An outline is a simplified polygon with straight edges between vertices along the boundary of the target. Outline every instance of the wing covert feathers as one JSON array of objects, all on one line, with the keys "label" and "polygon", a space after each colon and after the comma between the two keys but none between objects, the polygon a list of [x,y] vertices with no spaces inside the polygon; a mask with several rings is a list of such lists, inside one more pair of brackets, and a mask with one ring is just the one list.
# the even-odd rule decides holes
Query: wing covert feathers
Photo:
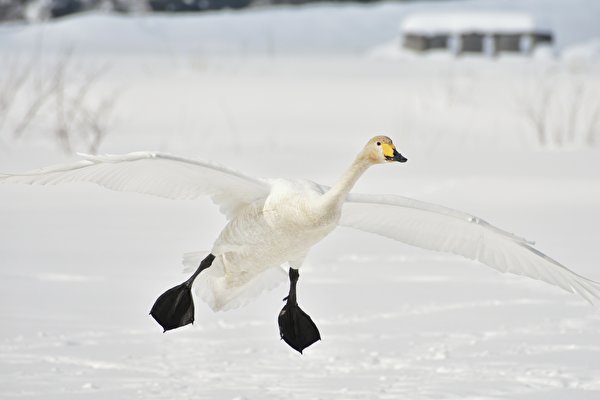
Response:
[{"label": "wing covert feathers", "polygon": [[340,225],[350,227],[377,234],[418,247],[460,255],[478,261],[503,273],[507,272],[540,280],[577,294],[593,304],[600,304],[600,284],[577,274],[533,247],[531,242],[496,227],[483,220],[468,214],[436,205],[398,196],[379,196],[350,194],[343,207]]},{"label": "wing covert feathers", "polygon": [[262,180],[250,177],[243,174],[209,162],[192,160],[171,155],[152,152],[136,152],[123,155],[104,155],[96,156],[80,154],[84,159],[75,163],[44,168],[20,174],[0,174],[0,182],[9,182],[33,184],[50,185],[72,182],[91,182],[115,191],[136,192],[149,194],[172,199],[195,199],[205,195],[211,197],[214,202],[220,206],[220,210],[229,218],[234,215],[239,207],[266,196],[269,191],[269,184]]}]

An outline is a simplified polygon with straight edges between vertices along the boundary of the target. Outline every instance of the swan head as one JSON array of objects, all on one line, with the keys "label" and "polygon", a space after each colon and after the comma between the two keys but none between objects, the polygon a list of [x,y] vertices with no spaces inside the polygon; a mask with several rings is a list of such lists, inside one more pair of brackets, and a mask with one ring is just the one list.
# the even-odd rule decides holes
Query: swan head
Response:
[{"label": "swan head", "polygon": [[398,152],[395,146],[390,138],[386,136],[375,136],[368,142],[363,150],[362,155],[374,164],[388,163],[393,162],[399,162],[403,163],[408,160]]}]

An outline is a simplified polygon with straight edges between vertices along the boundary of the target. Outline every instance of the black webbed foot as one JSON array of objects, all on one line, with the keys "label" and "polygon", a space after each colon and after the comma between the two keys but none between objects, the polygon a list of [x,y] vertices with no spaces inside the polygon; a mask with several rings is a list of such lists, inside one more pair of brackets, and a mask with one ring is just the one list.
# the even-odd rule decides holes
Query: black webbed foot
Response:
[{"label": "black webbed foot", "polygon": [[316,325],[309,316],[297,305],[296,290],[296,284],[299,277],[298,269],[289,268],[290,286],[289,295],[283,300],[287,303],[279,313],[278,321],[281,338],[291,347],[301,353],[306,348],[322,338]]},{"label": "black webbed foot", "polygon": [[194,313],[195,311],[191,289],[194,280],[202,271],[211,265],[216,256],[209,254],[200,264],[196,271],[187,281],[164,292],[155,302],[151,309],[150,314],[163,328],[165,332],[174,329],[187,325],[194,322]]},{"label": "black webbed foot", "polygon": [[170,289],[165,292],[157,299],[152,308],[150,314],[163,328],[165,332],[174,329],[181,327],[194,322],[194,304],[190,285],[186,282]]},{"label": "black webbed foot", "polygon": [[301,353],[306,348],[321,339],[319,330],[308,314],[307,314],[296,304],[292,304],[288,301],[279,314],[278,320],[281,338],[291,347]]}]

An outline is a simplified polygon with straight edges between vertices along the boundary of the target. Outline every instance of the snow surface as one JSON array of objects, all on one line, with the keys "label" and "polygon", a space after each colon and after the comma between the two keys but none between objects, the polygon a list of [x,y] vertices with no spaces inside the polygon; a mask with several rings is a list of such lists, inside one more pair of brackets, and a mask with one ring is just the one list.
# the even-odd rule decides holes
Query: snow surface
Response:
[{"label": "snow surface", "polygon": [[[94,88],[95,97],[119,90],[115,116],[100,152],[117,153],[154,149],[214,161],[257,176],[303,177],[331,185],[369,137],[382,132],[392,137],[409,163],[371,168],[355,187],[358,192],[401,194],[467,211],[536,242],[538,248],[583,275],[600,281],[600,149],[585,144],[600,84],[598,53],[600,3],[595,0],[474,1],[470,2],[357,5],[320,5],[194,15],[126,17],[92,14],[41,25],[0,27],[0,56],[18,63],[36,56],[38,69],[50,68],[70,47],[82,73],[107,64],[110,70]],[[600,395],[600,314],[579,298],[539,282],[502,274],[460,258],[416,249],[368,234],[340,228],[314,248],[301,272],[298,301],[319,326],[323,339],[300,356],[279,340],[276,319],[287,290],[282,286],[243,309],[217,314],[197,302],[195,325],[165,334],[147,314],[157,295],[183,280],[181,253],[209,248],[225,221],[209,201],[172,201],[79,184],[54,187],[0,186],[0,398],[50,399],[597,399]],[[551,22],[556,30],[561,57],[533,59],[518,57],[448,59],[438,55],[397,59],[374,56],[372,49],[396,38],[402,16],[421,10],[455,10],[468,9],[525,11]],[[13,139],[11,117],[0,128],[0,171],[20,171],[75,159],[60,152],[50,133],[55,121],[50,109],[42,112],[21,140]],[[556,94],[548,120],[552,139],[574,125],[574,139],[541,146],[522,111],[549,81]],[[569,126],[569,99],[578,99],[578,113]]]},{"label": "snow surface", "polygon": [[448,12],[444,13],[417,13],[409,15],[403,19],[401,30],[404,32],[427,34],[437,34],[435,33],[453,34],[467,32],[512,33],[532,32],[538,30],[547,30],[548,28],[534,20],[532,16],[524,13],[508,12]]}]

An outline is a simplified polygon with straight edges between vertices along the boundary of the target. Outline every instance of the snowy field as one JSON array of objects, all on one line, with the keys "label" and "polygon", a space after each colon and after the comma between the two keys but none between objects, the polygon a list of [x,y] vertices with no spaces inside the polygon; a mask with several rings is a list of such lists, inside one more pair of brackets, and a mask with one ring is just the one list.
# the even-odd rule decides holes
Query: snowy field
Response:
[{"label": "snowy field", "polygon": [[[322,5],[193,15],[128,17],[90,14],[36,26],[0,26],[0,60],[17,70],[32,69],[0,122],[0,172],[15,172],[77,159],[58,139],[57,99],[48,99],[19,135],[15,135],[24,114],[66,58],[64,93],[71,96],[97,71],[102,71],[85,98],[91,108],[105,100],[114,101],[98,152],[109,154],[152,149],[216,162],[256,176],[307,178],[325,184],[333,184],[371,135],[388,134],[409,161],[401,165],[372,167],[357,184],[355,192],[400,194],[470,212],[502,228],[536,241],[536,247],[582,275],[600,282],[600,123],[595,113],[600,107],[600,1],[506,1],[357,5]],[[323,339],[299,355],[280,340],[276,319],[288,287],[280,286],[244,308],[216,314],[197,301],[195,325],[164,334],[148,313],[158,294],[185,279],[180,262],[183,252],[209,250],[225,220],[210,201],[172,201],[81,184],[52,187],[0,185],[0,399],[578,399],[600,399],[600,313],[578,297],[537,281],[503,274],[462,258],[416,249],[381,237],[341,228],[314,248],[300,274],[299,302],[319,326]],[[402,16],[417,9],[524,9],[556,26],[557,55],[539,54],[534,59],[505,56],[492,60],[471,56],[455,60],[440,54],[420,58],[400,53],[394,43]],[[74,128],[69,135],[70,151],[89,151],[90,139]],[[544,144],[534,122],[545,121]],[[0,74],[0,88],[12,80]]]}]

